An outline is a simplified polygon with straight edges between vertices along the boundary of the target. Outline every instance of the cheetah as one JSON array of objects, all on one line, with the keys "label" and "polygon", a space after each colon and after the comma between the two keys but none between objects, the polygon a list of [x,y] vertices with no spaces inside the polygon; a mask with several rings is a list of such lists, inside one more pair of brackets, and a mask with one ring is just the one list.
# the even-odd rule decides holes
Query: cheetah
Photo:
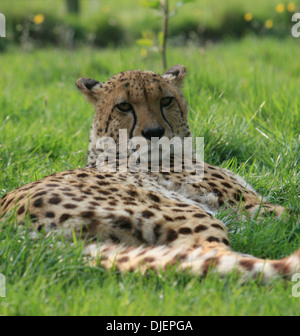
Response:
[{"label": "cheetah", "polygon": [[102,152],[96,145],[100,138],[107,137],[113,138],[117,145],[116,164],[120,159],[119,150],[125,140],[119,136],[119,129],[125,129],[128,141],[134,137],[143,137],[150,145],[153,138],[171,138],[175,136],[181,139],[192,136],[188,124],[188,106],[183,96],[182,89],[187,71],[183,65],[175,65],[162,75],[149,71],[128,71],[117,74],[104,83],[86,78],[79,78],[76,83],[79,90],[95,108],[95,115],[90,134],[87,167],[56,173],[12,191],[1,198],[1,217],[14,213],[20,226],[29,218],[33,232],[58,232],[71,239],[74,233],[86,242],[84,253],[95,263],[108,269],[114,267],[121,272],[129,272],[138,271],[144,273],[150,270],[161,272],[171,265],[179,272],[185,271],[198,276],[204,276],[210,271],[224,275],[236,271],[246,278],[255,278],[259,276],[265,281],[280,276],[290,278],[294,272],[300,272],[300,249],[292,255],[279,260],[266,260],[236,252],[231,249],[226,225],[214,216],[218,211],[227,210],[237,213],[242,217],[255,218],[272,214],[279,217],[284,216],[287,210],[281,206],[269,203],[252,188],[244,179],[228,170],[202,162],[203,178],[192,183],[185,182],[193,173],[186,171],[176,172],[172,166],[169,172],[161,171],[99,171],[96,160]]}]

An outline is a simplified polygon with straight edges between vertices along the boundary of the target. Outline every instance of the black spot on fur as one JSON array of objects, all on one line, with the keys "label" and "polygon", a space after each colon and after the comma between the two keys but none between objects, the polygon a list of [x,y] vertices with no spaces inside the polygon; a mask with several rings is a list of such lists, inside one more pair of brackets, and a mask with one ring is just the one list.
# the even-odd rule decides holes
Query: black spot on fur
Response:
[{"label": "black spot on fur", "polygon": [[101,181],[103,182],[98,182],[98,185],[101,186],[106,186],[110,184],[110,183],[106,181]]},{"label": "black spot on fur", "polygon": [[135,213],[130,209],[124,209],[125,211],[132,215]]},{"label": "black spot on fur", "polygon": [[161,210],[159,206],[155,204],[150,206],[149,205],[149,209],[155,209],[160,211]]},{"label": "black spot on fur", "polygon": [[209,237],[206,239],[206,241],[211,242],[219,242],[219,239],[215,237],[211,237],[213,236]]},{"label": "black spot on fur", "polygon": [[37,220],[37,216],[34,214],[30,214],[30,219],[32,222],[36,222]]},{"label": "black spot on fur", "polygon": [[[81,202],[85,199],[78,197],[80,198],[72,198],[72,200],[77,202]],[[97,200],[98,200],[99,197],[94,198]],[[102,198],[100,198],[103,200],[106,200]]]},{"label": "black spot on fur", "polygon": [[116,261],[119,263],[123,263],[129,261],[129,257],[127,256],[125,256],[120,258]]},{"label": "black spot on fur", "polygon": [[170,229],[167,234],[167,239],[166,239],[169,243],[177,239],[178,235],[176,231],[172,229]]},{"label": "black spot on fur", "polygon": [[240,260],[239,263],[240,265],[249,271],[251,271],[253,269],[255,262],[255,260],[251,259],[242,259],[244,260]]},{"label": "black spot on fur", "polygon": [[186,217],[184,216],[179,216],[175,217],[175,220],[186,220]]},{"label": "black spot on fur", "polygon": [[62,201],[61,198],[55,196],[55,197],[50,198],[49,201],[50,204],[56,205],[60,203]]},{"label": "black spot on fur", "polygon": [[189,205],[190,204],[180,203],[175,204],[179,207],[188,207]]},{"label": "black spot on fur", "polygon": [[213,226],[215,228],[223,231],[224,230],[222,226],[218,224],[214,224],[216,223],[212,224],[212,228]]},{"label": "black spot on fur", "polygon": [[80,216],[87,219],[90,218],[94,217],[95,215],[93,211],[87,211],[83,212],[79,215],[82,215]]},{"label": "black spot on fur", "polygon": [[49,211],[50,212],[46,212],[46,217],[49,218],[54,218],[55,216],[55,214],[53,212]]},{"label": "black spot on fur", "polygon": [[149,218],[154,216],[154,213],[148,210],[146,210],[142,212],[142,216],[145,218]]},{"label": "black spot on fur", "polygon": [[224,177],[218,174],[212,174],[212,176],[217,178],[220,179],[224,180]]},{"label": "black spot on fur", "polygon": [[194,230],[195,233],[199,233],[199,232],[207,230],[207,227],[204,225],[198,225]]},{"label": "black spot on fur", "polygon": [[154,194],[153,193],[149,193],[148,195],[151,200],[158,203],[160,202],[160,198]]},{"label": "black spot on fur", "polygon": [[255,206],[253,205],[247,205],[245,206],[246,210],[252,209],[251,208]]},{"label": "black spot on fur", "polygon": [[208,165],[208,168],[212,170],[217,170],[215,167]]},{"label": "black spot on fur", "polygon": [[82,178],[88,177],[89,175],[85,173],[80,173],[82,174],[78,174],[77,177]]},{"label": "black spot on fur", "polygon": [[68,220],[71,216],[69,214],[65,214],[61,215],[59,222],[60,220],[60,223],[66,222],[64,221]]},{"label": "black spot on fur", "polygon": [[77,205],[73,204],[65,204],[63,207],[67,209],[74,209],[78,207]]},{"label": "black spot on fur", "polygon": [[11,200],[8,200],[4,206],[4,210],[10,205],[13,200],[13,198],[9,199]]},{"label": "black spot on fur", "polygon": [[209,185],[214,188],[218,186],[216,184],[212,182],[208,182]]},{"label": "black spot on fur", "polygon": [[164,218],[168,221],[174,221],[174,219],[167,215],[163,215]]},{"label": "black spot on fur", "polygon": [[215,188],[214,187],[213,191],[217,196],[222,197],[223,195],[223,193],[219,190]]},{"label": "black spot on fur", "polygon": [[43,203],[43,199],[41,198],[38,199],[33,202],[33,206],[37,208],[38,208],[42,207]]},{"label": "black spot on fur", "polygon": [[226,182],[222,182],[222,185],[227,188],[229,189],[233,187],[228,183]]},{"label": "black spot on fur", "polygon": [[103,190],[99,190],[98,193],[105,195],[110,195],[111,193],[109,191]]},{"label": "black spot on fur", "polygon": [[192,217],[199,218],[204,218],[208,216],[205,214],[200,213],[196,213],[192,215],[194,216]]},{"label": "black spot on fur", "polygon": [[192,234],[192,230],[191,229],[187,227],[182,227],[184,228],[180,228],[178,232],[181,234],[185,234],[184,235],[188,234]]},{"label": "black spot on fur", "polygon": [[83,191],[82,193],[86,195],[92,195],[94,194],[90,191]]},{"label": "black spot on fur", "polygon": [[20,215],[22,215],[25,211],[25,207],[23,206],[25,205],[21,206],[18,210],[17,214]]},{"label": "black spot on fur", "polygon": [[128,230],[132,229],[132,223],[130,219],[131,218],[123,217],[118,217],[115,221],[115,223],[119,228],[124,230]]},{"label": "black spot on fur", "polygon": [[99,203],[94,201],[90,201],[89,204],[92,206],[97,206],[95,207],[99,206]]},{"label": "black spot on fur", "polygon": [[134,202],[127,201],[123,203],[125,204],[123,205],[129,205],[136,206],[138,205]]},{"label": "black spot on fur", "polygon": [[238,201],[243,200],[241,201],[245,201],[244,195],[243,197],[242,194],[240,191],[238,191],[234,194],[234,198]]},{"label": "black spot on fur", "polygon": [[48,193],[46,191],[42,191],[40,192],[39,192],[33,195],[32,198],[34,198],[45,195]]},{"label": "black spot on fur", "polygon": [[126,193],[132,197],[137,197],[138,195],[136,191],[132,190],[128,190],[125,192],[128,192]]},{"label": "black spot on fur", "polygon": [[110,188],[110,191],[115,192],[119,191],[118,190],[117,188]]},{"label": "black spot on fur", "polygon": [[75,197],[76,195],[72,193],[68,193],[66,192],[62,194],[68,197]]}]

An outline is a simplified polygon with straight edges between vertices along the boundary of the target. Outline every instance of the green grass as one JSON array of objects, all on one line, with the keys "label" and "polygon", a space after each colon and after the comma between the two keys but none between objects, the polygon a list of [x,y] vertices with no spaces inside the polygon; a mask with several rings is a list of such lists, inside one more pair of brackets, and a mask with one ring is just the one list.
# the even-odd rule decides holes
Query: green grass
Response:
[{"label": "green grass", "polygon": [[[292,39],[281,40],[248,38],[238,42],[230,41],[203,49],[195,47],[169,50],[169,65],[180,63],[187,65],[189,74],[183,91],[190,105],[190,125],[196,136],[205,136],[205,159],[210,163],[230,168],[244,177],[270,201],[299,210],[300,179],[299,166],[300,103],[299,88],[300,63],[296,61],[300,43]],[[299,315],[300,300],[292,296],[293,283],[277,280],[265,287],[255,280],[244,284],[234,274],[223,279],[211,274],[205,279],[169,272],[158,276],[152,273],[146,277],[131,274],[123,275],[87,266],[81,254],[83,246],[80,242],[72,244],[52,235],[33,242],[26,231],[16,230],[13,218],[2,222],[3,228],[0,232],[0,272],[7,277],[7,298],[0,298],[0,314],[7,315],[293,315]],[[120,70],[135,69],[148,69],[161,72],[160,57],[154,53],[143,59],[138,48],[111,50],[94,50],[86,48],[72,52],[52,49],[23,53],[17,48],[1,56],[0,93],[0,196],[19,186],[55,172],[85,166],[89,129],[93,116],[93,110],[78,93],[74,83],[82,75],[103,81]],[[293,252],[300,246],[300,223],[293,217],[287,222],[271,218],[253,222],[242,223],[222,212],[218,217],[225,220],[230,230],[231,243],[234,250],[267,258],[280,258]]]}]

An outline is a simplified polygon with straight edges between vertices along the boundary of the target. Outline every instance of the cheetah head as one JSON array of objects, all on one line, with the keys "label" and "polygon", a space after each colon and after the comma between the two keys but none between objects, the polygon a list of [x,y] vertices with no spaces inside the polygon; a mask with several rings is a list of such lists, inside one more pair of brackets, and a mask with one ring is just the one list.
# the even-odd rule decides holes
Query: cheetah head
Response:
[{"label": "cheetah head", "polygon": [[175,65],[162,75],[149,71],[130,71],[122,72],[114,76],[104,83],[92,79],[82,78],[78,79],[76,83],[77,87],[94,106],[96,112],[91,130],[89,151],[88,154],[88,167],[95,166],[97,155],[99,154],[96,148],[97,141],[103,137],[111,137],[118,145],[123,139],[119,139],[119,129],[127,130],[127,137],[128,141],[134,137],[142,137],[149,141],[154,137],[166,137],[170,139],[176,136],[182,139],[191,135],[187,121],[188,107],[181,91],[186,73],[186,68],[181,65]]}]

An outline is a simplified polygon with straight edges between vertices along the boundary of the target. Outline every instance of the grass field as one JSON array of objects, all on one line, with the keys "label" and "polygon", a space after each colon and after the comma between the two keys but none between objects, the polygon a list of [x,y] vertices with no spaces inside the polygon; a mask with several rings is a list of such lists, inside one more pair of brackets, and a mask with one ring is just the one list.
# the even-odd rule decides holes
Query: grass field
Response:
[{"label": "grass field", "polygon": [[[190,125],[196,136],[205,136],[205,161],[226,167],[240,174],[270,201],[299,210],[300,179],[299,164],[300,107],[299,82],[300,71],[299,54],[299,43],[294,39],[277,40],[272,38],[258,39],[250,37],[239,42],[229,41],[203,49],[198,48],[170,49],[169,54],[169,65],[180,63],[186,65],[189,73],[184,90],[185,95],[190,105]],[[205,280],[183,274],[177,275],[170,271],[159,276],[122,275],[87,266],[81,254],[83,247],[82,242],[64,243],[60,237],[46,236],[36,242],[30,240],[27,233],[15,229],[13,218],[8,220],[8,228],[0,230],[0,272],[6,276],[7,286],[6,298],[0,298],[0,314],[7,315],[299,315],[300,299],[292,296],[292,282],[277,280],[265,287],[255,280],[244,284],[234,275],[221,279],[211,273]],[[145,58],[141,56],[139,48],[107,50],[80,49],[75,52],[51,49],[23,53],[17,48],[1,55],[0,90],[0,196],[19,186],[55,172],[85,166],[89,129],[93,116],[93,110],[78,93],[74,84],[77,78],[84,76],[104,81],[110,76],[122,70],[133,69],[148,69],[161,72],[161,63],[158,55],[154,53]],[[272,218],[253,222],[241,223],[222,212],[218,217],[225,220],[230,230],[231,244],[234,250],[266,258],[280,258],[295,251],[300,245],[300,224],[295,217],[286,222]]]}]

